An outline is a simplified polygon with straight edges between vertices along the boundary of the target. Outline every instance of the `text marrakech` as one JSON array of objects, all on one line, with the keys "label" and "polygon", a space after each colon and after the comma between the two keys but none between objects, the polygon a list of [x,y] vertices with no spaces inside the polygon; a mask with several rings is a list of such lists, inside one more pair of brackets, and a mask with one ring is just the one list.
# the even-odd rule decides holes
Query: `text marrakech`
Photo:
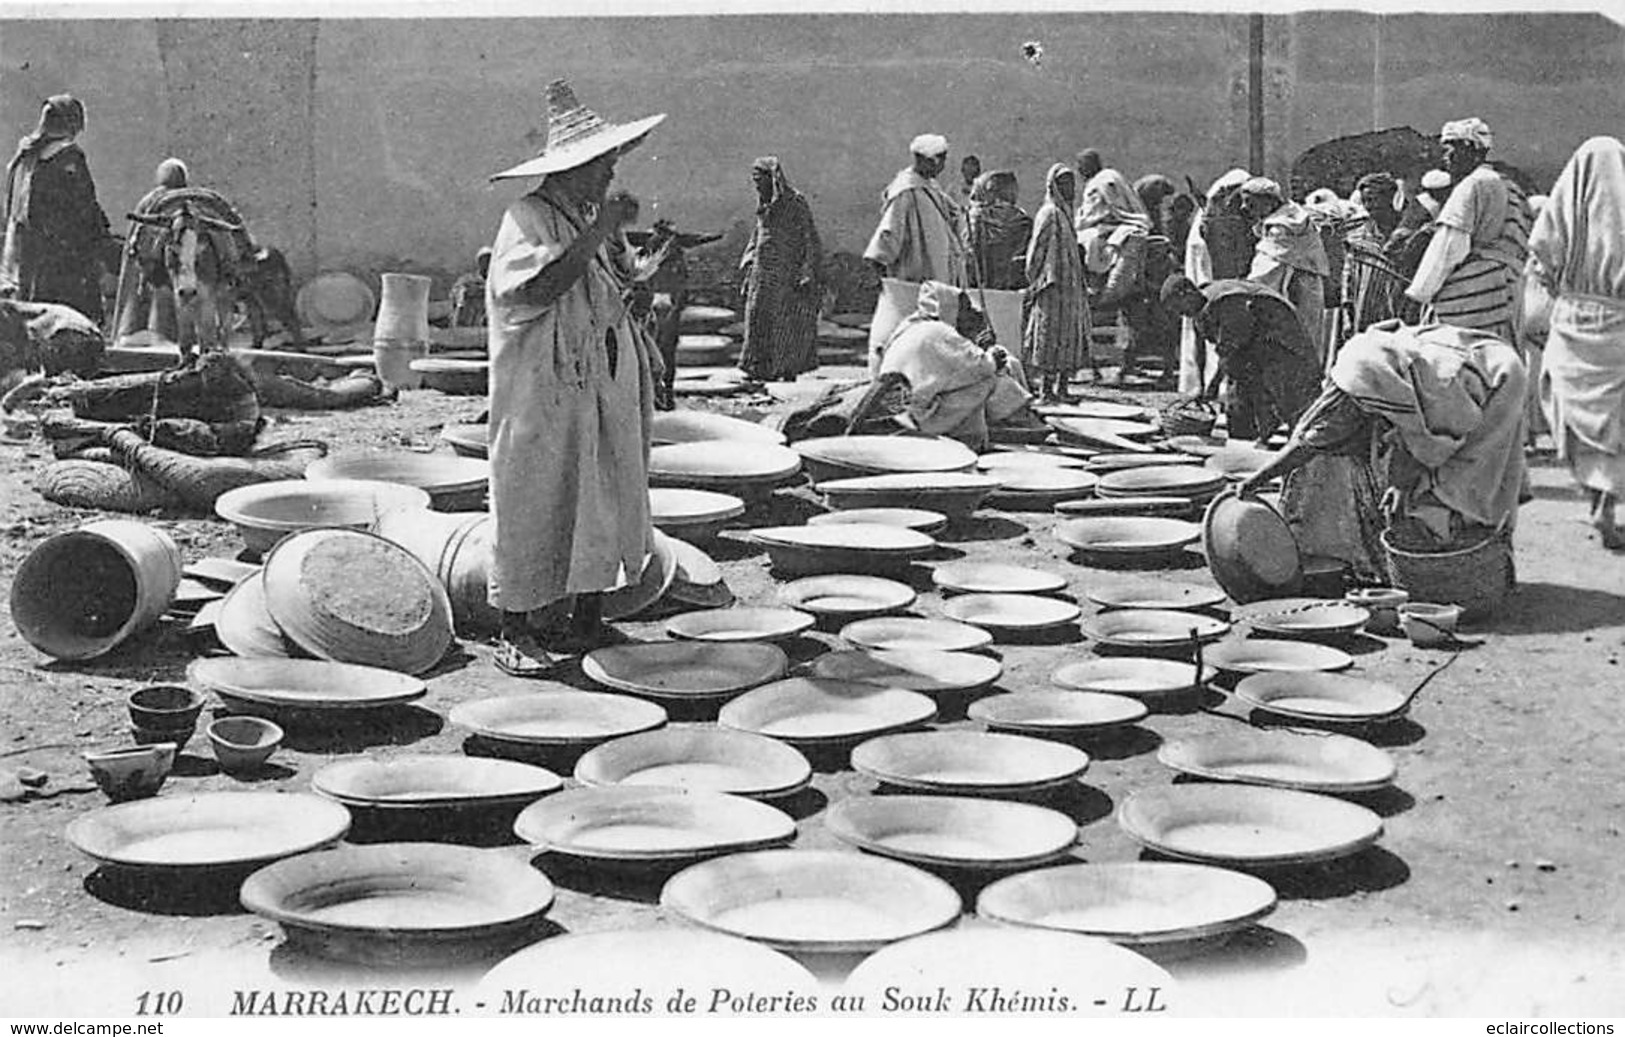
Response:
[{"label": "text marrakech", "polygon": [[451,988],[404,989],[302,990],[234,990],[230,1016],[420,1016],[449,1015],[453,1013]]}]

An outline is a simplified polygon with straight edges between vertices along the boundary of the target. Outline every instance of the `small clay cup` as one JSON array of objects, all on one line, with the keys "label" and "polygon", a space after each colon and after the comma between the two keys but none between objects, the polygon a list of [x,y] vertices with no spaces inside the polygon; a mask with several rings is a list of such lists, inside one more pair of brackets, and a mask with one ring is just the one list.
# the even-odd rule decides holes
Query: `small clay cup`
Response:
[{"label": "small clay cup", "polygon": [[83,754],[94,780],[113,803],[150,797],[156,794],[164,783],[174,763],[178,747],[173,743],[161,743]]},{"label": "small clay cup", "polygon": [[221,770],[229,774],[251,773],[263,767],[282,742],[285,732],[272,721],[250,716],[232,716],[215,720],[207,726],[206,732]]}]

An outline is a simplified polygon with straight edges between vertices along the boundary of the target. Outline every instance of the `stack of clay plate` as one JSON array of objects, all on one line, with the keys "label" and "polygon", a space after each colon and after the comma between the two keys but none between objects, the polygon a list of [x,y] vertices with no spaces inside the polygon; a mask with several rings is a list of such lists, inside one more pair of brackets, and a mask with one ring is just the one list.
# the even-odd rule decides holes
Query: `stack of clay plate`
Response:
[{"label": "stack of clay plate", "polygon": [[490,476],[489,463],[473,458],[403,451],[366,451],[326,457],[311,464],[304,475],[310,481],[336,479],[352,480],[363,479],[415,486],[428,493],[434,508],[445,511],[483,510]]},{"label": "stack of clay plate", "polygon": [[905,568],[910,562],[931,552],[937,544],[931,537],[913,530],[881,524],[850,523],[801,526],[764,527],[750,532],[748,539],[766,547],[775,570],[782,574],[799,575],[852,572],[877,572]]},{"label": "stack of clay plate", "polygon": [[764,442],[731,441],[723,446],[709,440],[656,446],[650,451],[649,478],[651,486],[680,487],[704,489],[745,497],[762,495],[786,481],[801,469],[801,457],[793,449]]},{"label": "stack of clay plate", "polygon": [[725,307],[695,304],[684,307],[679,314],[679,326],[684,333],[705,334],[716,333],[724,326],[738,320],[738,313]]},{"label": "stack of clay plate", "polygon": [[461,456],[480,459],[487,459],[489,450],[489,425],[478,424],[474,425],[457,425],[447,426],[442,430],[441,438],[451,446],[455,453]]},{"label": "stack of clay plate", "polygon": [[1154,957],[1181,956],[1221,942],[1270,914],[1278,899],[1272,885],[1258,877],[1213,866],[1164,861],[1082,863],[1010,876],[986,887],[977,898],[976,915],[1006,924],[1064,931],[1102,938]]},{"label": "stack of clay plate", "polygon": [[953,471],[947,472],[904,473],[833,479],[818,483],[815,488],[832,508],[843,510],[883,507],[903,507],[933,511],[954,519],[969,516],[1003,482],[999,477]]},{"label": "stack of clay plate", "polygon": [[727,336],[718,334],[683,334],[678,337],[676,348],[676,357],[679,367],[704,367],[720,365],[730,360],[737,348],[737,343]]},{"label": "stack of clay plate", "polygon": [[695,925],[748,939],[776,949],[810,955],[870,953],[895,942],[952,924],[964,908],[959,894],[944,880],[902,862],[854,853],[830,851],[770,850],[733,855],[695,865],[675,875],[662,889],[660,901],[662,909]]},{"label": "stack of clay plate", "polygon": [[1200,465],[1203,458],[1183,453],[1099,453],[1088,458],[1084,465],[1088,470],[1101,474],[1135,468]]},{"label": "stack of clay plate", "polygon": [[961,443],[945,437],[855,435],[806,439],[792,445],[805,460],[814,483],[843,478],[894,473],[971,471],[976,463],[976,455]]},{"label": "stack of clay plate", "polygon": [[1090,497],[1095,491],[1100,478],[1088,471],[1054,466],[1029,466],[1024,468],[1005,468],[996,473],[1002,485],[990,495],[989,502],[995,507],[1007,510],[1048,510],[1060,502]]},{"label": "stack of clay plate", "polygon": [[1046,417],[1046,421],[1057,433],[1063,442],[1081,443],[1086,446],[1123,452],[1150,452],[1153,448],[1137,441],[1156,434],[1156,427],[1148,423],[1128,420],[1086,417],[1062,417]]},{"label": "stack of clay plate", "polygon": [[346,847],[282,861],[255,873],[244,884],[240,898],[247,909],[283,926],[288,948],[308,959],[383,967],[451,967],[510,952],[535,940],[556,894],[552,882],[526,862],[474,848],[427,843],[395,842]]},{"label": "stack of clay plate", "polygon": [[409,365],[411,370],[421,374],[424,387],[447,395],[468,396],[485,396],[489,389],[489,362],[485,360],[444,357],[429,357],[412,360]]},{"label": "stack of clay plate", "polygon": [[761,735],[707,727],[672,727],[608,741],[582,756],[574,771],[575,778],[586,786],[661,786],[728,793],[755,799],[770,799],[795,794],[811,781],[811,766],[799,751],[783,743]]},{"label": "stack of clay plate", "polygon": [[1225,486],[1223,476],[1205,468],[1195,466],[1170,465],[1125,469],[1102,475],[1095,492],[1102,498],[1165,497],[1183,497],[1203,504]]},{"label": "stack of clay plate", "polygon": [[782,649],[766,643],[652,642],[600,648],[582,657],[582,672],[595,682],[609,688],[647,698],[677,702],[712,701],[731,698],[749,689],[781,678],[788,668],[788,659]]},{"label": "stack of clay plate", "polygon": [[1156,853],[1183,860],[1244,869],[1294,866],[1330,860],[1354,854],[1373,844],[1382,834],[1381,818],[1370,809],[1328,796],[1294,790],[1242,785],[1194,783],[1134,791],[1122,802],[1117,811],[1118,824],[1131,837]]},{"label": "stack of clay plate", "polygon": [[795,821],[780,810],[757,801],[725,793],[653,786],[620,785],[572,789],[549,797],[526,808],[515,821],[514,830],[521,839],[548,852],[590,861],[663,866],[790,843],[797,831]]},{"label": "stack of clay plate", "polygon": [[1078,838],[1078,824],[1059,811],[1027,803],[912,794],[856,797],[836,804],[824,815],[828,831],[843,842],[870,853],[928,867],[985,871],[1019,870],[1049,863],[1066,856]]},{"label": "stack of clay plate", "polygon": [[963,731],[904,732],[873,738],[858,746],[852,753],[852,768],[888,785],[922,792],[990,796],[1025,794],[1053,789],[1073,783],[1089,766],[1089,755],[1074,747],[1052,741],[1022,736]]},{"label": "stack of clay plate", "polygon": [[979,455],[977,462],[978,470],[998,475],[1014,470],[1018,471],[1033,468],[1084,468],[1089,463],[1085,459],[1058,452],[1033,449],[1029,450],[1012,449],[995,451]]},{"label": "stack of clay plate", "polygon": [[1162,556],[1176,552],[1200,539],[1203,530],[1195,523],[1169,518],[1116,516],[1096,517],[1091,516],[1066,519],[1056,525],[1054,533],[1061,542],[1083,554],[1134,557]]},{"label": "stack of clay plate", "polygon": [[815,677],[788,679],[757,687],[723,706],[717,720],[725,728],[771,737],[790,744],[812,747],[849,743],[878,734],[912,727],[929,721],[937,714],[934,701],[917,691],[860,682]]},{"label": "stack of clay plate", "polygon": [[453,639],[450,601],[438,578],[406,549],[371,533],[328,528],[294,534],[271,551],[261,576],[267,612],[285,636],[310,656],[419,674],[440,662]]},{"label": "stack of clay plate", "polygon": [[332,716],[342,712],[398,706],[422,698],[428,690],[421,679],[394,671],[365,666],[306,659],[213,657],[195,660],[187,667],[188,681],[215,693],[230,712],[286,719],[288,715]]},{"label": "stack of clay plate", "polygon": [[227,491],[216,500],[215,513],[236,526],[251,553],[265,553],[291,533],[319,527],[341,526],[356,529],[369,529],[383,514],[396,509],[428,510],[431,502],[430,494],[418,487],[377,480],[336,479],[316,482],[304,478],[251,484]]},{"label": "stack of clay plate", "polygon": [[650,431],[652,445],[713,441],[738,441],[782,445],[786,442],[784,434],[761,424],[717,413],[684,409],[655,412],[651,420]]},{"label": "stack of clay plate", "polygon": [[746,511],[744,501],[733,495],[704,490],[672,487],[654,487],[649,490],[651,520],[654,526],[672,536],[691,542],[702,542],[712,539],[729,520],[739,517]]}]

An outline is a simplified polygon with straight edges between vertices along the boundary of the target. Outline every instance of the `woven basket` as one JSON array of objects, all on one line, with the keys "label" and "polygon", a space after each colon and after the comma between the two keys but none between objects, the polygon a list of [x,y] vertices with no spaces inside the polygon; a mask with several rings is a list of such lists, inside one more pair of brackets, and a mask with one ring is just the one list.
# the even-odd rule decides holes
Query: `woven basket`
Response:
[{"label": "woven basket", "polygon": [[53,462],[41,470],[34,486],[45,500],[67,507],[140,514],[163,508],[181,507],[182,501],[144,473],[129,470],[117,464],[77,458]]},{"label": "woven basket", "polygon": [[1384,531],[1381,539],[1386,552],[1393,585],[1409,593],[1411,601],[1461,605],[1465,621],[1480,620],[1492,614],[1502,603],[1515,585],[1516,579],[1511,532],[1503,530],[1470,547],[1437,553],[1419,553],[1395,546],[1388,531]]},{"label": "woven basket", "polygon": [[1207,436],[1212,433],[1218,419],[1218,407],[1213,403],[1197,400],[1174,402],[1162,411],[1160,417],[1160,426],[1164,434],[1171,436],[1188,435]]}]

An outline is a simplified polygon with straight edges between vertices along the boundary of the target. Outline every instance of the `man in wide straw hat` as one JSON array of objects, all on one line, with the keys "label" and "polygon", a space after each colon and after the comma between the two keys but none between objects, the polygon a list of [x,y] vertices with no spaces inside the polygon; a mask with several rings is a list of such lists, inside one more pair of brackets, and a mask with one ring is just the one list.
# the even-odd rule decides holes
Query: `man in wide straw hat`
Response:
[{"label": "man in wide straw hat", "polygon": [[618,157],[642,141],[664,114],[621,125],[607,122],[581,104],[565,81],[548,87],[549,124],[546,142],[537,157],[493,176],[492,180],[541,178],[533,190],[509,206],[493,244],[485,296],[489,318],[491,495],[496,538],[489,597],[505,618],[495,661],[506,672],[527,676],[543,672],[562,655],[590,649],[612,634],[602,624],[601,593],[640,576],[652,544],[647,487],[647,428],[653,400],[651,353],[628,310],[622,229],[630,218],[631,199],[607,193]]}]

